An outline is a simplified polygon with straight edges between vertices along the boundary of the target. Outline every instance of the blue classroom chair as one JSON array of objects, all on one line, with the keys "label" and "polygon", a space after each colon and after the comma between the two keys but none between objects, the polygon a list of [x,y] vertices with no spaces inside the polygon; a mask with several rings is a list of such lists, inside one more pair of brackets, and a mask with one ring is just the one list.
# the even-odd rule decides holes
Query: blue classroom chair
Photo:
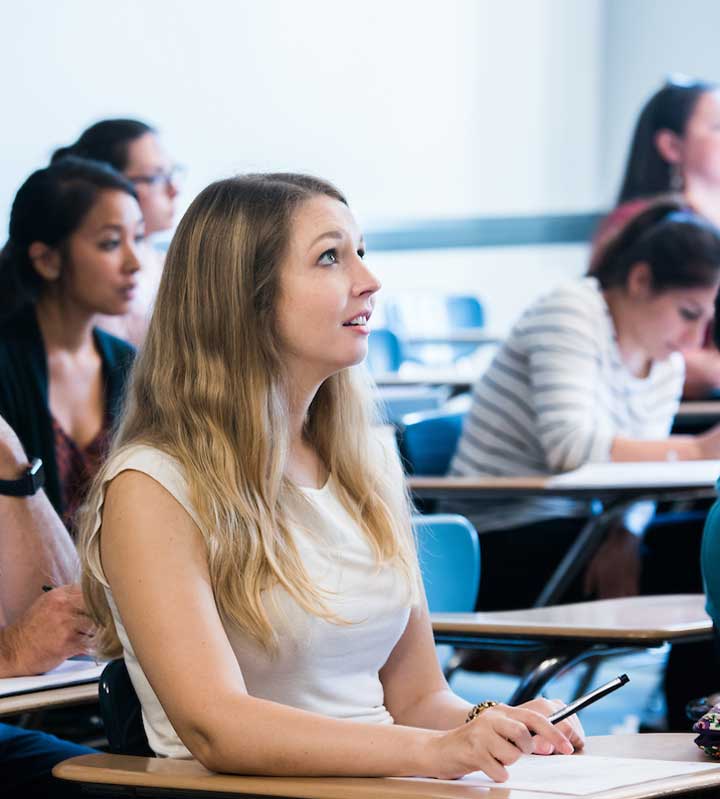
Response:
[{"label": "blue classroom chair", "polygon": [[[485,317],[483,307],[477,297],[469,295],[455,295],[447,297],[446,302],[447,317],[451,328],[482,328],[485,324]],[[453,359],[455,360],[473,353],[478,347],[474,344],[453,344]]]},{"label": "blue classroom chair", "polygon": [[401,344],[396,334],[388,328],[378,328],[372,330],[368,340],[368,350],[366,362],[371,374],[377,375],[397,372],[403,360]]},{"label": "blue classroom chair", "polygon": [[[413,516],[413,527],[416,535],[419,563],[430,612],[473,612],[480,582],[481,560],[478,533],[465,517],[454,514],[429,514]],[[441,644],[436,647],[439,661],[447,678],[457,669],[453,647]]]},{"label": "blue classroom chair", "polygon": [[464,418],[471,404],[471,395],[465,394],[449,400],[442,408],[409,414],[403,417],[398,432],[398,444],[408,474],[431,476],[441,476],[447,473],[461,433]]},{"label": "blue classroom chair", "polygon": [[484,326],[485,322],[484,310],[480,302],[477,297],[469,295],[451,295],[446,298],[446,307],[448,320],[451,326],[455,328],[480,328]]},{"label": "blue classroom chair", "polygon": [[[391,298],[384,302],[386,324],[401,340],[404,336],[422,334],[426,327],[428,314],[432,317],[430,326],[433,333],[450,333],[457,329],[482,328],[485,324],[485,315],[480,299],[471,295],[448,295],[437,297],[416,296]],[[443,344],[417,343],[405,346],[403,354],[404,359],[424,363],[437,363],[438,357],[443,361],[455,362],[460,358],[469,355],[478,348],[478,344],[454,343],[447,342]],[[418,301],[423,309],[420,315],[425,321],[421,329],[415,320],[418,315]]]},{"label": "blue classroom chair", "polygon": [[481,560],[478,535],[474,527],[465,517],[454,514],[431,514],[412,518],[417,541],[419,561],[430,612],[474,612],[480,577]]}]

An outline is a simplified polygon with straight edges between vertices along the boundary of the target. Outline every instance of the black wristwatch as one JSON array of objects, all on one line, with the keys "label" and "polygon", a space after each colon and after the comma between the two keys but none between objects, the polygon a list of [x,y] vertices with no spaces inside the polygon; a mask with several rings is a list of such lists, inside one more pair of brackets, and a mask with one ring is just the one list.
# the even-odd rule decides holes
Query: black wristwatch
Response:
[{"label": "black wristwatch", "polygon": [[44,485],[45,477],[42,460],[35,457],[27,468],[23,476],[15,480],[0,480],[0,495],[20,497],[33,495]]}]

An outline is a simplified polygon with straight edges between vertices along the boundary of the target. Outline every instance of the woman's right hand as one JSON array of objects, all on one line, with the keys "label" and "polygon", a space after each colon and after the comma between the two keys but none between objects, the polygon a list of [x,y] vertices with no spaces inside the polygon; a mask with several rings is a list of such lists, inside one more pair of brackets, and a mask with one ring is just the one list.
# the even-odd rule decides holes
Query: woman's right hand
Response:
[{"label": "woman's right hand", "polygon": [[512,707],[500,704],[484,711],[472,721],[446,732],[434,734],[428,744],[429,761],[423,771],[428,776],[440,779],[456,779],[474,771],[481,770],[489,777],[497,782],[502,782],[508,779],[506,767],[517,761],[522,754],[530,754],[535,751],[533,733],[552,744],[556,752],[570,754],[575,750],[568,738],[541,713],[524,707]]}]

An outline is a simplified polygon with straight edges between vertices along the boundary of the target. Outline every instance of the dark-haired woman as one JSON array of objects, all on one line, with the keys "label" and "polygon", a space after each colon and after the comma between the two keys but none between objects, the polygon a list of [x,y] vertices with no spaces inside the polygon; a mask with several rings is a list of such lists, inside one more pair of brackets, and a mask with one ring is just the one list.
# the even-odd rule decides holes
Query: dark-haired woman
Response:
[{"label": "dark-haired woman", "polygon": [[44,463],[47,495],[71,531],[74,515],[105,451],[112,422],[118,410],[134,349],[128,344],[94,327],[96,314],[116,315],[126,313],[135,293],[140,262],[137,249],[143,238],[143,221],[133,184],[105,164],[73,158],[66,158],[31,175],[17,193],[11,211],[8,240],[0,255],[0,413],[17,433],[29,458],[40,457]]},{"label": "dark-haired woman", "polygon": [[[639,215],[603,253],[592,275],[563,286],[540,299],[524,313],[474,389],[472,405],[451,468],[451,474],[496,476],[545,475],[572,470],[591,462],[711,458],[720,457],[720,429],[696,437],[668,435],[680,398],[684,372],[681,351],[698,345],[710,317],[720,281],[720,234],[714,226],[671,202],[661,202]],[[557,560],[578,530],[587,509],[583,504],[561,500],[526,499],[462,508],[472,518],[487,549],[495,543],[504,551],[485,555],[479,607],[523,607],[534,600],[556,564],[542,555],[554,546]],[[532,552],[537,553],[532,576],[524,574]],[[514,560],[517,573],[509,580],[507,571]]]},{"label": "dark-haired woman", "polygon": [[[712,314],[720,280],[720,232],[712,224],[684,209],[681,203],[662,201],[642,212],[603,250],[592,275],[554,290],[525,312],[474,389],[473,401],[451,469],[453,475],[519,476],[552,474],[580,468],[583,464],[613,461],[653,461],[720,458],[720,428],[695,436],[669,435],[682,391],[684,368],[681,352],[699,345]],[[518,608],[532,604],[583,525],[589,509],[584,503],[557,498],[456,505],[452,508],[470,516],[481,534],[483,574],[478,602],[479,609]],[[700,525],[650,547],[640,569],[640,538],[621,525],[613,530],[583,577],[569,591],[564,600],[646,593],[682,593],[702,590],[699,572]],[[671,542],[671,553],[663,549],[663,542]]]},{"label": "dark-haired woman", "polygon": [[[144,219],[146,237],[169,230],[173,226],[178,190],[178,169],[170,160],[162,145],[156,130],[142,121],[131,119],[107,119],[94,124],[84,131],[73,145],[57,149],[50,162],[55,163],[68,155],[105,162],[124,175],[133,183]],[[139,346],[144,339],[150,314],[162,273],[163,255],[148,243],[139,250],[143,265],[135,296],[128,313],[117,316],[103,316],[97,323],[104,329]]]},{"label": "dark-haired woman", "polygon": [[[687,206],[720,226],[720,88],[715,84],[703,81],[667,82],[648,100],[640,114],[634,133],[616,209],[602,223],[596,236],[594,262],[605,244],[632,218],[647,207],[649,202],[658,195],[673,192],[681,195]],[[712,390],[720,387],[720,355],[707,334],[702,346],[685,352],[686,368],[685,395],[691,398],[705,396]]]}]

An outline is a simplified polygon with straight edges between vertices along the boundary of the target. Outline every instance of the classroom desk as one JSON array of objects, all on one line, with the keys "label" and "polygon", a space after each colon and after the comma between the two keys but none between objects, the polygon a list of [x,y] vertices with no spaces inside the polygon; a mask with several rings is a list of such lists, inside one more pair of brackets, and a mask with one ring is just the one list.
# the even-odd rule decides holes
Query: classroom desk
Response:
[{"label": "classroom desk", "polygon": [[97,682],[73,685],[30,692],[12,696],[0,697],[0,717],[53,708],[62,706],[90,704],[98,701],[98,686]]},{"label": "classroom desk", "polygon": [[697,433],[705,430],[720,422],[720,400],[708,400],[706,401],[686,401],[681,403],[673,423],[673,433]]},{"label": "classroom desk", "polygon": [[[107,786],[139,786],[177,796],[190,794],[220,797],[293,797],[297,799],[409,799],[414,796],[423,799],[560,799],[561,794],[544,792],[511,790],[501,787],[486,789],[449,781],[364,778],[283,778],[245,777],[212,773],[195,761],[187,761],[99,754],[79,756],[59,764],[52,772],[59,778]],[[570,757],[609,756],[672,761],[711,762],[693,743],[693,734],[668,734],[601,736],[587,738],[585,749]],[[720,784],[720,768],[694,774],[677,776],[587,795],[583,799],[651,799],[655,797],[698,795],[717,795]]]},{"label": "classroom desk", "polygon": [[488,333],[484,328],[453,328],[452,330],[436,332],[418,333],[400,336],[403,344],[414,345],[437,344],[475,344],[479,346],[488,345],[498,345],[503,342],[504,338]]},{"label": "classroom desk", "polygon": [[602,503],[602,511],[591,516],[536,601],[535,606],[540,607],[553,604],[590,559],[602,542],[608,524],[621,515],[633,503],[641,500],[676,501],[716,497],[715,483],[720,473],[720,461],[686,461],[673,463],[608,464],[593,464],[563,475],[495,478],[479,477],[428,477],[416,476],[408,478],[407,485],[412,494],[419,499],[472,500],[520,498],[534,496],[571,498],[591,503]]},{"label": "classroom desk", "polygon": [[429,370],[425,373],[403,374],[396,372],[382,373],[373,376],[377,387],[400,386],[404,387],[415,386],[447,386],[453,394],[462,393],[471,389],[477,378],[466,374],[461,376],[457,372],[438,370]]},{"label": "classroom desk", "polygon": [[705,612],[705,596],[700,594],[629,597],[518,610],[469,613],[440,613],[430,614],[436,642],[467,648],[533,649],[537,665],[526,673],[508,703],[515,705],[535,697],[549,681],[560,672],[590,657],[607,655],[619,651],[657,647],[667,643],[686,643],[712,639],[712,622]]},{"label": "classroom desk", "polygon": [[677,416],[690,418],[694,416],[708,416],[715,417],[716,419],[720,418],[720,400],[708,400],[704,401],[685,401],[680,404],[678,411]]}]

